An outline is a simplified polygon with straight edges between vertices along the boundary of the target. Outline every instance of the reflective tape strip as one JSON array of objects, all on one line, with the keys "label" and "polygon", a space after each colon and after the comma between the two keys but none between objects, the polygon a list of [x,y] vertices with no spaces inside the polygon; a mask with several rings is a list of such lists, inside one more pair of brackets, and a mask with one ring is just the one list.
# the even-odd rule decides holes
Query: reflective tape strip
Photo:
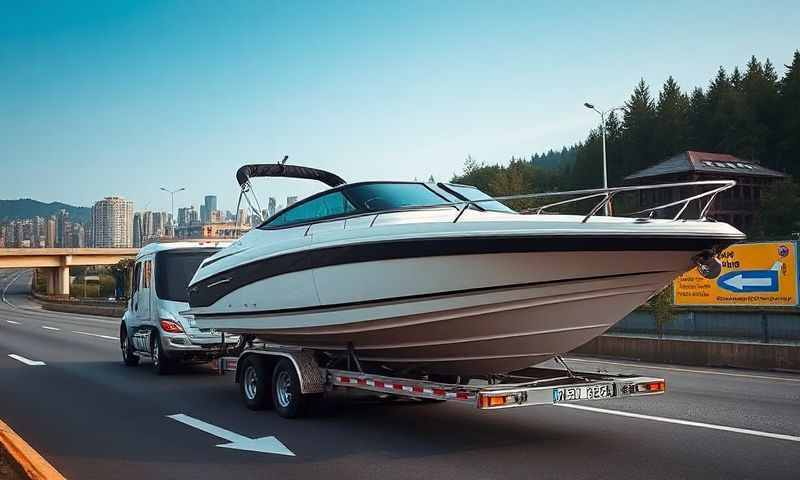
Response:
[{"label": "reflective tape strip", "polygon": [[399,383],[386,383],[381,380],[375,380],[368,378],[355,378],[347,376],[337,376],[336,381],[341,384],[363,385],[390,391],[401,391],[411,393],[426,394],[432,396],[442,397],[446,399],[467,400],[475,399],[475,394],[467,391],[449,392],[442,388],[417,385],[407,385]]}]

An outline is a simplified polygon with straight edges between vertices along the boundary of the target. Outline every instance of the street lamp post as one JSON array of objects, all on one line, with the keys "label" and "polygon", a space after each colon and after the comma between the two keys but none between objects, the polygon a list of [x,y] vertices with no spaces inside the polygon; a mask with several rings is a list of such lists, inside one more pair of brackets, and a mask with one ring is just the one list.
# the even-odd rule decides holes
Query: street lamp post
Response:
[{"label": "street lamp post", "polygon": [[174,202],[174,195],[179,192],[185,190],[184,186],[175,190],[170,190],[164,187],[160,187],[161,190],[166,192],[170,194],[171,198],[171,212],[170,212],[172,216],[171,221],[171,225],[173,228],[173,237],[174,235],[174,225],[175,221]]},{"label": "street lamp post", "polygon": [[[608,189],[607,172],[606,143],[606,124],[605,126],[606,115],[618,110],[624,110],[624,107],[615,107],[606,111],[602,111],[596,108],[594,105],[587,102],[583,105],[589,109],[593,110],[600,115],[601,119],[602,154],[603,174],[603,188]],[[604,208],[604,212],[607,217],[609,214],[609,206],[607,202]]]}]

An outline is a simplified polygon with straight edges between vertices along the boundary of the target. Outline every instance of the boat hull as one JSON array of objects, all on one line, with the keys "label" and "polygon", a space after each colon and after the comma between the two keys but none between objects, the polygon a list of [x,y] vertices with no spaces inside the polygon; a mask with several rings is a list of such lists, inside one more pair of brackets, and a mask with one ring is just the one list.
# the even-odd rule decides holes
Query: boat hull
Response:
[{"label": "boat hull", "polygon": [[[245,286],[220,301],[232,306],[228,311],[219,307],[194,310],[198,327],[253,334],[268,342],[329,351],[346,349],[352,344],[360,359],[400,369],[417,369],[428,373],[470,375],[511,372],[571,350],[601,334],[691,266],[696,251],[682,251],[531,252],[410,258],[336,265],[276,276]],[[263,297],[309,280],[302,277],[309,274],[317,292],[314,304],[266,309],[240,303],[240,299],[254,299],[261,291]]]}]

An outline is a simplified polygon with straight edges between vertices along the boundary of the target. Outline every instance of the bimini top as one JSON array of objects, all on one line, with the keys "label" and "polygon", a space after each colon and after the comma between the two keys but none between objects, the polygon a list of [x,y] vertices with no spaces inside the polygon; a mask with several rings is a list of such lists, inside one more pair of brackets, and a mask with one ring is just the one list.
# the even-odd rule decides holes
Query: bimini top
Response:
[{"label": "bimini top", "polygon": [[279,177],[298,178],[316,180],[326,184],[331,187],[335,187],[346,183],[343,179],[333,173],[313,168],[294,165],[276,164],[251,164],[242,166],[237,170],[236,175],[237,180],[240,186],[244,185],[251,177]]}]

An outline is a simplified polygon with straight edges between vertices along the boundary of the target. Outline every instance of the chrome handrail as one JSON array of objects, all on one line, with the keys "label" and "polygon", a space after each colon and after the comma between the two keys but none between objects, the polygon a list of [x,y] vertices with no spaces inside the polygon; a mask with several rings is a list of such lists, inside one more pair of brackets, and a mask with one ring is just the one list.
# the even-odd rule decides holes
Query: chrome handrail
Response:
[{"label": "chrome handrail", "polygon": [[[713,201],[721,191],[730,189],[736,185],[736,180],[709,180],[704,181],[671,183],[665,184],[629,186],[526,194],[491,197],[484,199],[446,202],[437,204],[408,206],[389,210],[360,212],[350,215],[338,216],[332,219],[344,219],[372,215],[377,215],[410,211],[452,207],[456,207],[458,211],[453,223],[457,222],[470,207],[482,203],[495,201],[500,202],[504,201],[561,196],[581,196],[547,204],[536,208],[535,214],[542,214],[547,209],[602,196],[601,200],[590,209],[580,223],[585,223],[606,205],[610,203],[617,194],[624,192],[652,190],[689,186],[709,186],[716,185],[717,187],[695,195],[672,202],[630,213],[624,215],[634,215],[649,213],[679,205],[683,206],[671,220],[678,221],[691,202],[708,197],[708,201],[701,210],[698,220],[704,220]],[[241,204],[241,195],[247,197],[250,190],[243,188],[239,200]],[[329,221],[333,218],[326,218],[319,221]]]},{"label": "chrome handrail", "polygon": [[[615,195],[622,192],[650,190],[688,186],[696,186],[719,185],[717,187],[683,199],[630,213],[626,215],[635,215],[645,213],[649,213],[679,205],[683,205],[679,212],[673,217],[673,221],[678,221],[690,202],[708,197],[708,201],[701,211],[698,220],[704,220],[712,202],[720,192],[736,186],[736,180],[709,180],[707,181],[684,182],[664,184],[615,187],[595,189],[587,189],[559,192],[551,192],[494,197],[486,199],[474,200],[467,202],[451,202],[450,205],[463,204],[473,204],[492,201],[514,200],[532,198],[543,198],[553,196],[559,196],[582,195],[579,197],[555,202],[536,208],[536,214],[540,214],[549,208],[574,203],[596,197],[603,196],[602,200],[593,206],[581,222],[586,222],[612,200]],[[460,217],[462,212],[457,216]]]}]

